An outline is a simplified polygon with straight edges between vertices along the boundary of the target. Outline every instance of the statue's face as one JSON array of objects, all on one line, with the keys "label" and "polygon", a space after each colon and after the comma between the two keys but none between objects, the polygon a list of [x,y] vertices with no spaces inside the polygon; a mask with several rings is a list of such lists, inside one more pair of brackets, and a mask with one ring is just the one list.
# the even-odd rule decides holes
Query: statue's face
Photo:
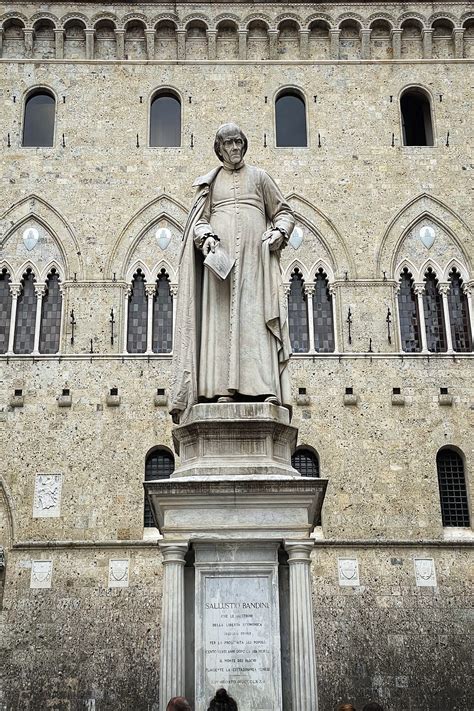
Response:
[{"label": "statue's face", "polygon": [[220,151],[223,158],[228,162],[234,164],[238,164],[243,159],[244,147],[244,142],[240,134],[241,133],[232,133],[224,136],[220,141]]}]

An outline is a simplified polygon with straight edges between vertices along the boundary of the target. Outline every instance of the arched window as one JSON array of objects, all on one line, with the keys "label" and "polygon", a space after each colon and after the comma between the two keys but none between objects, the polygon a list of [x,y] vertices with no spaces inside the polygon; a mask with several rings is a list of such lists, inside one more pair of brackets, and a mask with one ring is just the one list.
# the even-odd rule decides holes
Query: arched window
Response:
[{"label": "arched window", "polygon": [[150,146],[155,147],[179,147],[181,144],[181,104],[179,99],[172,91],[159,91],[152,100],[150,111]]},{"label": "arched window", "polygon": [[147,348],[147,297],[145,291],[145,276],[139,268],[133,278],[131,290],[128,303],[128,313],[127,348],[127,352],[132,353],[144,353]]},{"label": "arched window", "polygon": [[432,352],[443,352],[447,351],[446,336],[442,300],[442,297],[438,289],[438,282],[435,274],[430,267],[425,274],[425,290],[423,296],[423,300],[427,345],[428,350]]},{"label": "arched window", "polygon": [[52,94],[46,90],[36,90],[29,95],[25,104],[23,128],[23,136],[22,145],[25,147],[52,147],[54,142],[55,106],[55,100]]},{"label": "arched window", "polygon": [[401,274],[398,296],[398,304],[402,350],[409,353],[420,352],[421,347],[418,307],[417,298],[414,292],[413,285],[413,278],[406,267]]},{"label": "arched window", "polygon": [[9,284],[10,282],[10,276],[6,269],[3,269],[0,273],[0,353],[6,353],[8,349],[9,339],[12,302],[12,297]]},{"label": "arched window", "polygon": [[400,99],[400,104],[402,121],[403,143],[404,146],[433,146],[433,135],[430,100],[427,94],[423,90],[416,88],[411,88],[404,91]]},{"label": "arched window", "polygon": [[14,343],[14,353],[21,354],[27,354],[32,353],[34,346],[37,300],[35,289],[35,276],[29,267],[23,276],[21,284],[21,291],[18,297],[15,328]]},{"label": "arched window", "polygon": [[173,344],[173,299],[171,294],[168,274],[163,268],[157,278],[156,287],[153,303],[153,336],[152,351],[158,353],[171,353]]},{"label": "arched window", "polygon": [[470,352],[472,349],[472,336],[471,332],[467,298],[462,287],[463,285],[460,273],[454,268],[449,275],[450,287],[448,293],[448,300],[450,321],[453,349],[458,352]]},{"label": "arched window", "polygon": [[334,352],[335,348],[334,329],[332,299],[329,289],[327,276],[321,267],[317,273],[315,279],[315,287],[312,298],[313,300],[313,312],[314,332],[315,348],[316,352],[327,353]]},{"label": "arched window", "polygon": [[470,522],[467,493],[465,478],[463,461],[461,456],[453,449],[449,448],[444,448],[439,451],[437,455],[437,468],[443,526],[469,527]]},{"label": "arched window", "polygon": [[319,459],[317,453],[307,448],[302,447],[297,449],[291,457],[292,466],[303,476],[308,477],[320,477]]},{"label": "arched window", "polygon": [[277,147],[307,147],[306,111],[304,99],[300,93],[295,90],[285,90],[279,94],[276,100],[275,107],[276,131],[276,143]]},{"label": "arched window", "polygon": [[288,319],[290,339],[293,352],[298,353],[309,352],[309,335],[308,320],[307,297],[304,290],[304,282],[301,272],[295,267],[291,277],[290,290],[288,298]]},{"label": "arched window", "polygon": [[58,353],[60,343],[61,315],[62,309],[62,297],[60,288],[59,275],[53,268],[46,281],[46,289],[42,299],[41,319],[39,349],[39,353],[50,354]]},{"label": "arched window", "polygon": [[[145,466],[145,481],[164,479],[169,479],[174,470],[175,466],[174,457],[167,449],[162,448],[158,448],[151,451],[147,456]],[[150,504],[145,496],[144,509],[144,527],[155,527]]]}]

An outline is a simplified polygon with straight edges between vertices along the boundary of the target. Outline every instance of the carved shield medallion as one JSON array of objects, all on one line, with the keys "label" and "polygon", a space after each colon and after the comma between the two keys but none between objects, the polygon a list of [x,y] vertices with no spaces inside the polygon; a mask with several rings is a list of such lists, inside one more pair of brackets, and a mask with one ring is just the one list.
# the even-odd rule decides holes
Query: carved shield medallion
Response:
[{"label": "carved shield medallion", "polygon": [[35,228],[31,227],[26,229],[23,233],[23,241],[25,246],[28,251],[30,251],[35,247],[38,242],[39,238],[39,231]]},{"label": "carved shield medallion", "polygon": [[157,241],[160,248],[164,250],[168,247],[171,241],[171,231],[167,228],[159,228],[155,233],[155,237]]},{"label": "carved shield medallion", "polygon": [[297,250],[301,245],[303,241],[303,233],[300,227],[295,227],[293,231],[289,240],[289,242],[294,249]]},{"label": "carved shield medallion", "polygon": [[420,229],[419,235],[422,243],[427,249],[431,248],[435,240],[436,234],[434,230],[431,226],[425,226]]}]

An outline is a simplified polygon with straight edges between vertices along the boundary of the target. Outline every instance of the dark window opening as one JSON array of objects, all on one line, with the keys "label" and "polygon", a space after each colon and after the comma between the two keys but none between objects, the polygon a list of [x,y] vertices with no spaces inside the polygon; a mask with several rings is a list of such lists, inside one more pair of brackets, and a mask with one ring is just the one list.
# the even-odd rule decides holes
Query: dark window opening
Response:
[{"label": "dark window opening", "polygon": [[44,91],[36,91],[29,96],[26,101],[24,114],[23,137],[22,145],[25,147],[52,147],[54,139],[55,107],[55,99],[51,94]]},{"label": "dark window opening", "polygon": [[402,94],[400,101],[402,119],[403,139],[403,145],[408,146],[433,146],[433,136],[430,101],[426,94],[422,91],[417,89],[409,89]]},{"label": "dark window opening", "polygon": [[153,304],[152,351],[158,353],[171,353],[173,344],[173,299],[171,294],[168,274],[162,269],[157,279]]},{"label": "dark window opening", "polygon": [[145,276],[139,268],[133,278],[131,293],[129,298],[128,307],[127,349],[127,353],[145,353],[147,346],[147,297],[145,291]]},{"label": "dark window opening", "polygon": [[[174,456],[166,450],[162,449],[155,449],[147,457],[145,467],[145,481],[165,479],[169,479],[174,470],[175,466]],[[144,527],[156,527],[149,502],[145,494],[144,511]]]},{"label": "dark window opening", "polygon": [[463,461],[460,455],[455,451],[448,448],[439,451],[437,457],[437,468],[443,526],[469,527],[470,522],[467,493],[464,471]]},{"label": "dark window opening", "polygon": [[28,269],[23,276],[21,291],[17,301],[17,307],[14,342],[14,353],[21,354],[28,354],[32,352],[34,347],[34,343],[36,319],[37,299],[35,288],[35,277],[31,269]]},{"label": "dark window opening", "polygon": [[413,278],[405,267],[401,275],[400,286],[398,297],[398,304],[400,325],[401,341],[402,351],[410,353],[421,351],[419,324],[418,301],[413,288]]},{"label": "dark window opening", "polygon": [[444,315],[441,295],[438,288],[438,283],[435,274],[430,267],[425,275],[425,291],[423,295],[423,299],[427,344],[428,350],[432,352],[445,352],[447,349],[445,332]]},{"label": "dark window opening", "polygon": [[288,301],[288,320],[291,346],[294,353],[303,353],[309,351],[309,335],[308,316],[306,296],[304,289],[304,283],[302,275],[296,267],[291,277],[290,290]]},{"label": "dark window opening", "polygon": [[172,92],[161,92],[152,100],[150,112],[150,146],[155,147],[179,147],[181,144],[181,104],[178,98]]},{"label": "dark window opening", "polygon": [[463,284],[461,276],[454,268],[449,276],[450,286],[448,293],[448,302],[453,349],[458,352],[470,352],[472,349],[472,336],[471,332],[467,297],[463,289]]},{"label": "dark window opening", "polygon": [[275,106],[276,120],[276,143],[277,147],[307,147],[307,139],[306,112],[304,99],[297,92],[284,92],[277,98]]},{"label": "dark window opening", "polygon": [[39,349],[40,353],[47,354],[53,354],[59,352],[60,342],[61,316],[62,308],[62,298],[58,273],[53,269],[49,275],[46,282],[46,290],[42,300]]},{"label": "dark window opening", "polygon": [[313,314],[314,332],[315,348],[316,352],[327,353],[334,352],[335,348],[334,327],[332,299],[329,289],[327,275],[319,268],[315,278],[315,287],[312,298],[313,300]]},{"label": "dark window opening", "polygon": [[9,284],[10,282],[10,276],[6,269],[4,268],[0,274],[0,353],[6,353],[8,349],[10,331],[10,327],[12,302],[12,297]]}]

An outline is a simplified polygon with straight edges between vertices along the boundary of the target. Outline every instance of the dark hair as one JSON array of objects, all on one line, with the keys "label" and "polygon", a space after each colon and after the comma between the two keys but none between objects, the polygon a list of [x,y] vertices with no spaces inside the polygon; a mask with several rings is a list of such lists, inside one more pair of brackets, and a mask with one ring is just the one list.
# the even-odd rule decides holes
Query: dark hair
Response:
[{"label": "dark hair", "polygon": [[383,707],[378,703],[376,702],[370,702],[364,706],[362,711],[384,711]]},{"label": "dark hair", "polygon": [[167,705],[166,711],[191,711],[191,707],[188,701],[184,697],[180,696],[178,697],[174,697],[170,699]]},{"label": "dark hair", "polygon": [[233,123],[226,123],[219,127],[216,133],[214,144],[214,150],[217,156],[222,163],[223,159],[220,153],[220,144],[222,139],[223,141],[223,136],[230,131],[234,132],[238,132],[244,143],[243,150],[243,156],[246,154],[248,146],[248,140],[242,130],[237,124]]},{"label": "dark hair", "polygon": [[216,692],[214,698],[210,702],[208,709],[208,711],[238,711],[238,707],[236,702],[233,698],[228,695],[227,691],[223,687]]}]

